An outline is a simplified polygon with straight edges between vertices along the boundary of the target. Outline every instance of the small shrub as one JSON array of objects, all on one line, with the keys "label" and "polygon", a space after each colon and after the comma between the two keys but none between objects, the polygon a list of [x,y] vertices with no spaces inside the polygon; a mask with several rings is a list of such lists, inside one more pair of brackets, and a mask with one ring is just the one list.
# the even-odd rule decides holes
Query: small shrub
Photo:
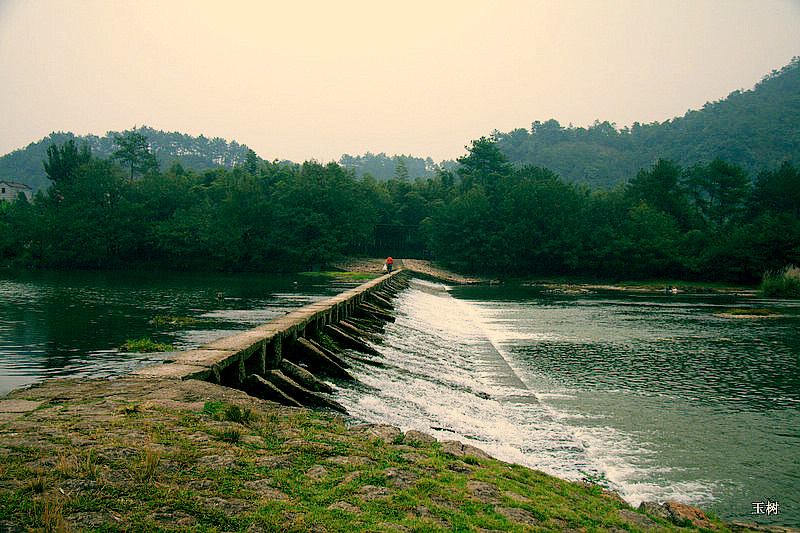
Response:
[{"label": "small shrub", "polygon": [[800,298],[800,269],[794,265],[790,265],[777,272],[768,272],[764,274],[760,288],[762,295],[770,297],[793,298]]},{"label": "small shrub", "polygon": [[203,408],[203,413],[212,416],[212,418],[219,419],[221,420],[222,414],[225,410],[225,405],[223,402],[215,401],[206,401]]},{"label": "small shrub", "polygon": [[47,498],[48,499],[36,500],[32,501],[33,507],[31,517],[35,525],[44,529],[45,531],[64,532],[69,531],[68,526],[63,516],[64,505],[64,501]]},{"label": "small shrub", "polygon": [[152,479],[160,462],[160,457],[154,450],[147,448],[144,452],[141,459],[141,468],[138,473],[138,478],[143,481],[148,481]]},{"label": "small shrub", "polygon": [[238,442],[241,438],[241,432],[235,429],[226,429],[219,434],[219,439],[225,442],[233,444]]},{"label": "small shrub", "polygon": [[43,477],[36,477],[30,481],[26,488],[27,491],[32,493],[39,494],[43,494],[47,486],[47,480]]},{"label": "small shrub", "polygon": [[144,353],[174,351],[174,347],[168,344],[158,343],[149,338],[141,338],[136,340],[128,340],[122,345],[121,350],[125,352]]},{"label": "small shrub", "polygon": [[252,420],[252,412],[248,409],[241,410],[238,406],[234,405],[229,405],[225,410],[223,419],[225,420],[242,424],[246,424]]}]

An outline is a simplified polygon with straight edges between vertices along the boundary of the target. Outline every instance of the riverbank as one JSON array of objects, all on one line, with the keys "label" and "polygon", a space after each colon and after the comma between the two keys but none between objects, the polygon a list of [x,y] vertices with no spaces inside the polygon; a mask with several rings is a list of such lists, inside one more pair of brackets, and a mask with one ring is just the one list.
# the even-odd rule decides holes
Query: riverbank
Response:
[{"label": "riverbank", "polygon": [[[515,281],[527,286],[538,286],[555,292],[572,293],[577,294],[590,291],[605,290],[642,293],[664,293],[668,291],[673,294],[727,294],[743,296],[754,296],[758,294],[757,288],[713,282],[690,282],[679,280],[633,281],[608,283],[585,281],[544,279],[530,279],[520,278]],[[395,264],[431,278],[451,284],[496,284],[504,282],[497,278],[463,275],[423,259],[395,259]],[[380,273],[384,259],[380,258],[347,258],[331,263],[331,266],[345,272]]]},{"label": "riverbank", "polygon": [[112,380],[63,379],[17,390],[0,400],[0,531],[112,531],[196,530],[201,531],[528,531],[532,530],[685,531],[701,528],[722,531],[748,531],[746,527],[727,524],[681,504],[651,505],[645,513],[631,508],[614,493],[593,485],[564,481],[531,469],[494,460],[478,449],[452,441],[437,442],[427,434],[380,425],[359,425],[340,417],[255,399],[240,391],[200,381],[156,380],[130,376]]}]

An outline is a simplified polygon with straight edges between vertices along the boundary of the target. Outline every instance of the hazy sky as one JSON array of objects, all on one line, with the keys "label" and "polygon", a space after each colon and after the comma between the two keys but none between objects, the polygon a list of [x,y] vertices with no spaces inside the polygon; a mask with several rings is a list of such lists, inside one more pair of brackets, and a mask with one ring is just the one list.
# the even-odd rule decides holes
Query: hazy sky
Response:
[{"label": "hazy sky", "polygon": [[740,89],[751,89],[762,77],[800,54],[800,0],[472,1],[405,0],[401,2],[330,0],[320,1],[30,0],[0,0],[0,155],[22,147],[55,131],[101,134],[142,126],[247,143],[262,158],[337,160],[344,153],[411,154],[440,160],[459,157],[471,139],[553,118],[565,125],[588,126],[598,119],[625,125],[667,120]]}]

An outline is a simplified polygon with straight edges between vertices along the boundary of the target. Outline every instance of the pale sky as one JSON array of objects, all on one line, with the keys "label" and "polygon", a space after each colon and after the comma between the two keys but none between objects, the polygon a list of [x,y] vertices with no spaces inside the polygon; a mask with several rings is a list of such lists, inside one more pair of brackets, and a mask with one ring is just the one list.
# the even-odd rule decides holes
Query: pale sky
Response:
[{"label": "pale sky", "polygon": [[108,0],[0,0],[0,156],[58,131],[100,135],[144,125],[163,130],[236,140],[266,159],[336,161],[344,153],[409,154],[441,161],[462,155],[470,141],[497,130],[506,131],[554,118],[565,125],[589,126],[597,119],[624,125],[668,120],[739,89],[751,89],[762,77],[800,55],[800,0],[563,0],[559,1],[515,0],[294,1]]}]

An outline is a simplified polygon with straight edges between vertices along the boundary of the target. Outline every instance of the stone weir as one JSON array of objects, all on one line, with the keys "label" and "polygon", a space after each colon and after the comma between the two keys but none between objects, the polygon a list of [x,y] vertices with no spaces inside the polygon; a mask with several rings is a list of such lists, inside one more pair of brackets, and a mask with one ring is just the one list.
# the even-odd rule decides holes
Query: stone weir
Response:
[{"label": "stone weir", "polygon": [[344,412],[344,408],[326,396],[332,389],[320,376],[341,380],[355,380],[348,370],[351,359],[380,366],[374,357],[380,355],[366,340],[377,342],[386,322],[393,321],[391,300],[396,293],[408,286],[408,271],[398,269],[333,297],[292,311],[265,324],[169,357],[161,364],[146,367],[135,372],[139,377],[203,380],[242,390],[253,396],[291,406],[320,407]]}]

